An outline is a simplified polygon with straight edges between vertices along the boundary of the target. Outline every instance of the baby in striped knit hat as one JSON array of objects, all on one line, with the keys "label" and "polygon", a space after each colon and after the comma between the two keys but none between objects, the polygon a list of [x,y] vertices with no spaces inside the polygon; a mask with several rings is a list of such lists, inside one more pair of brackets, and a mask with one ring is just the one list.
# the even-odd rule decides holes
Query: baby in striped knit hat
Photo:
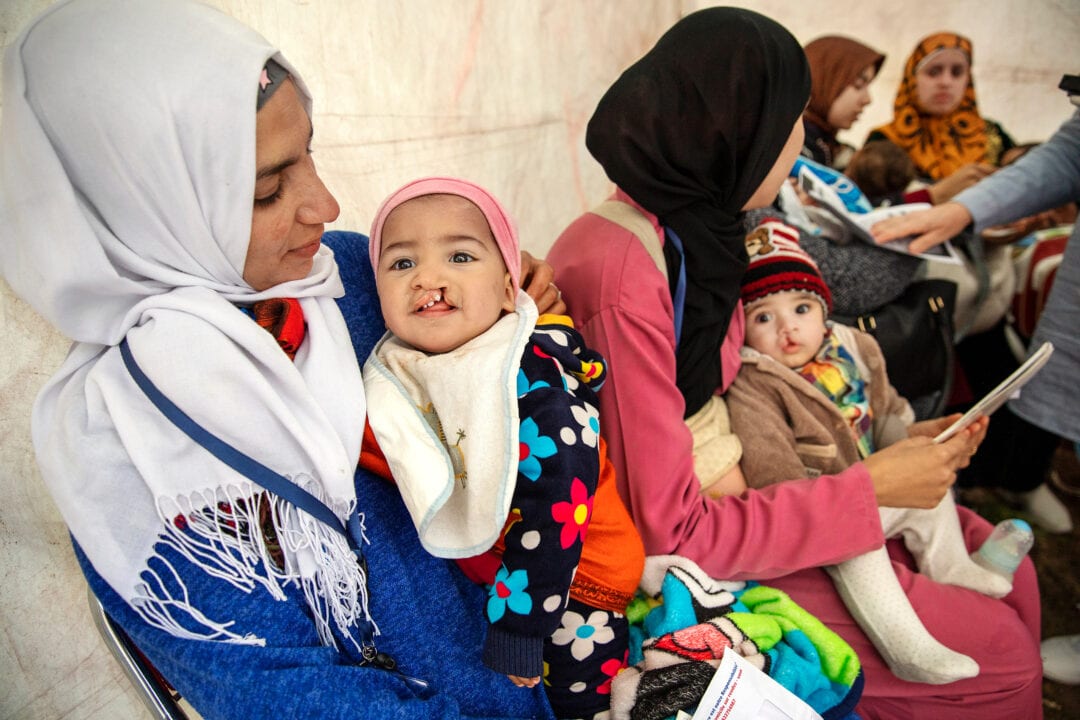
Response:
[{"label": "baby in striped knit hat", "polygon": [[[911,435],[933,434],[944,420],[916,423],[910,406],[889,383],[882,353],[873,336],[827,320],[832,297],[814,261],[799,247],[797,231],[777,221],[765,221],[745,238],[750,264],[743,280],[741,294],[746,320],[746,336],[741,369],[726,397],[733,427],[743,446],[742,470],[750,487],[758,488],[778,482],[841,472],[877,450]],[[895,574],[885,547],[827,568],[850,612],[898,678],[941,685],[977,675],[980,669],[974,659],[946,647],[933,638],[915,612]],[[968,554],[951,493],[933,509],[879,508],[885,538],[902,536],[920,572],[933,580],[1000,597],[1011,591],[1011,580],[980,567]]]}]

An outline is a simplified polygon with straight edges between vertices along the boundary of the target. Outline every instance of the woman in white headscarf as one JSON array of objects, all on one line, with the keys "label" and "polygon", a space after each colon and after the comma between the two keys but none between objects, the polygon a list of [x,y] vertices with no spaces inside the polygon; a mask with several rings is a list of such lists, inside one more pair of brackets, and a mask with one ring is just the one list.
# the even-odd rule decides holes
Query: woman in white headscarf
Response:
[{"label": "woman in white headscarf", "polygon": [[[310,712],[322,717],[548,716],[542,691],[519,689],[482,666],[481,590],[422,551],[393,488],[356,470],[365,421],[365,399],[354,347],[337,299],[345,292],[334,253],[321,243],[324,225],[337,217],[338,205],[319,179],[310,154],[310,96],[290,64],[259,35],[215,10],[186,1],[76,0],[53,7],[24,30],[5,56],[0,199],[0,270],[15,291],[75,343],[65,363],[40,393],[32,417],[33,439],[42,473],[73,536],[91,587],[154,663],[204,717],[293,717]],[[361,277],[350,305],[358,343],[382,330],[372,287]],[[284,485],[271,493],[252,460]],[[342,252],[351,253],[358,235],[340,234]]]}]

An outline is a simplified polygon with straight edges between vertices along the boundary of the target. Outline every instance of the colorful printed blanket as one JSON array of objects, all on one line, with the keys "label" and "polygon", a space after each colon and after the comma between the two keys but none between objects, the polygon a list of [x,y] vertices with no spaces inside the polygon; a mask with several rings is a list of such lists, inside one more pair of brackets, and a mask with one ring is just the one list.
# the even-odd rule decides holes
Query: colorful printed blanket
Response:
[{"label": "colorful printed blanket", "polygon": [[717,668],[725,646],[731,648],[807,703],[826,720],[858,720],[853,710],[862,693],[863,678],[858,657],[849,645],[781,591],[752,582],[717,581],[707,576],[695,563],[681,556],[654,556],[647,559],[640,591],[627,612],[631,625],[630,667],[619,674],[612,683],[612,716],[617,720],[658,720],[674,716],[680,709],[692,713]]}]

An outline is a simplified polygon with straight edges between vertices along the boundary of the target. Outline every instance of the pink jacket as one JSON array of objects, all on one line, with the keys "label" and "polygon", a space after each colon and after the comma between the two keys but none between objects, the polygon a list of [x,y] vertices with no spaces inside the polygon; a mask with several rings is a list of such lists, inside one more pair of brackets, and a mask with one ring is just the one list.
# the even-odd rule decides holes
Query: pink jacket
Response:
[{"label": "pink jacket", "polygon": [[[618,476],[618,488],[650,554],[677,553],[689,557],[716,578],[763,580],[783,591],[850,643],[861,659],[867,683],[857,712],[867,720],[947,717],[951,720],[979,720],[990,717],[1042,718],[1039,598],[1033,564],[1027,558],[1016,574],[1013,593],[998,601],[966,589],[937,584],[914,571],[914,563],[899,540],[887,543],[900,583],[929,631],[942,643],[977,660],[982,671],[978,677],[943,686],[904,682],[894,677],[840,600],[830,579],[821,568],[879,547],[883,539],[873,488],[863,462],[841,473],[783,483],[721,500],[703,499],[693,471],[690,434],[683,421],[684,404],[675,384],[673,310],[667,283],[635,235],[604,219],[586,212],[565,230],[548,255],[570,312],[589,345],[603,354],[609,362],[609,381],[599,393],[601,428]],[[992,530],[988,522],[964,508],[958,508],[969,549],[976,549]],[[647,213],[662,238],[655,217]],[[632,203],[624,193],[615,197]]]},{"label": "pink jacket", "polygon": [[[804,568],[837,563],[881,546],[884,541],[872,486],[862,464],[813,482],[799,482],[720,501],[703,498],[693,469],[691,436],[683,421],[684,403],[675,383],[674,315],[667,282],[635,235],[604,219],[586,212],[566,229],[547,256],[572,316],[587,342],[609,361],[609,379],[599,395],[601,424],[619,480],[618,488],[642,536],[648,554],[678,553],[691,558],[714,577],[763,580]],[[827,524],[833,530],[829,543],[801,542]],[[842,528],[834,528],[832,508],[846,506],[849,518]],[[634,204],[621,190],[615,198]],[[655,217],[645,212],[662,239]]]}]

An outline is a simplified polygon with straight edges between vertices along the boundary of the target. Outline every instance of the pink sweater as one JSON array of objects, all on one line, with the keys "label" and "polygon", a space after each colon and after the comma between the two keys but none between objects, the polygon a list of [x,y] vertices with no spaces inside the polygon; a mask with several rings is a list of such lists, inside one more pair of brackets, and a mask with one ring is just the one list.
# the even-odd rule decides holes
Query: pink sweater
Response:
[{"label": "pink sweater", "polygon": [[[827,575],[820,569],[879,547],[884,541],[872,484],[862,462],[838,474],[780,484],[717,501],[702,497],[693,471],[691,435],[683,422],[684,403],[675,383],[673,309],[666,281],[634,234],[604,219],[586,212],[566,229],[548,254],[571,315],[589,344],[609,361],[609,379],[599,395],[601,426],[618,478],[618,488],[643,539],[647,555],[674,553],[687,556],[716,578],[760,580],[783,590],[847,640],[861,656],[867,684],[859,711],[864,718],[930,718],[1041,717],[1041,662],[1038,651],[1039,601],[1033,566],[1027,559],[1017,573],[1014,592],[1001,602],[967,590],[935,583],[914,572],[902,544],[889,542],[902,586],[931,633],[948,646],[973,657],[983,669],[979,676],[944,687],[903,682],[893,676],[843,605]],[[962,508],[960,517],[972,549],[990,533],[989,523]],[[615,198],[634,203],[619,190]],[[646,212],[662,239],[655,217]]]}]

